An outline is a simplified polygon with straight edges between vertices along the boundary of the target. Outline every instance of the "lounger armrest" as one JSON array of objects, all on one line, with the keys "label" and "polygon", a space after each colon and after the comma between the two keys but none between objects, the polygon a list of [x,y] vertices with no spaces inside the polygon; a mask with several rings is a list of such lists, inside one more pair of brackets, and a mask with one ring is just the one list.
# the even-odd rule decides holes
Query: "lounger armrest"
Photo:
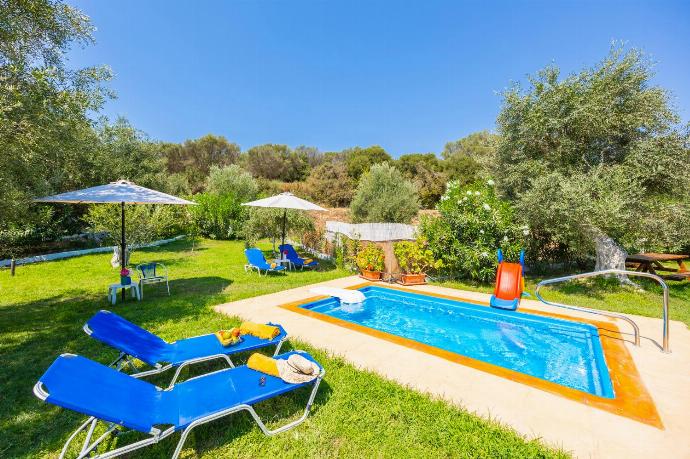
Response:
[{"label": "lounger armrest", "polygon": [[[190,360],[184,362],[178,366],[172,379],[166,390],[170,390],[174,387],[181,372],[183,368],[195,364],[215,360],[221,359],[226,361],[231,369],[235,367],[231,360],[229,356],[225,354],[217,354],[213,355]],[[189,378],[194,380],[196,378]]]},{"label": "lounger armrest", "polygon": [[49,394],[44,388],[43,384],[40,380],[34,385],[33,390],[33,392],[35,396],[43,401],[44,401],[48,398]]}]

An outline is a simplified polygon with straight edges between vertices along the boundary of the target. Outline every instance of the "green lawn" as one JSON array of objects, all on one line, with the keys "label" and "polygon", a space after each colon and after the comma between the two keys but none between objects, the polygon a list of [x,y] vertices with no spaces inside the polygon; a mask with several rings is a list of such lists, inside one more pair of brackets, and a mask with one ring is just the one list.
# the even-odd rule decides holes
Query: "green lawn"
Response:
[{"label": "green lawn", "polygon": [[[84,322],[98,309],[109,308],[169,340],[205,333],[235,325],[239,322],[213,312],[212,305],[339,277],[348,273],[327,267],[319,272],[297,272],[265,278],[243,272],[242,242],[203,241],[200,248],[190,253],[188,243],[182,242],[134,253],[132,263],[154,260],[166,263],[170,269],[172,297],[167,297],[163,287],[148,287],[143,302],[130,301],[111,306],[106,301],[106,285],[117,281],[117,271],[109,267],[109,255],[95,255],[18,267],[16,278],[10,278],[8,270],[0,270],[0,355],[2,363],[0,374],[0,457],[56,457],[63,443],[84,417],[39,401],[31,392],[33,384],[59,353],[76,353],[106,363],[116,358],[116,352],[87,337],[81,329]],[[290,342],[294,346],[308,350],[326,367],[327,373],[308,421],[293,430],[274,437],[265,437],[246,414],[238,414],[195,429],[187,442],[183,457],[429,457],[564,457],[563,453],[546,448],[537,441],[527,442],[511,430],[469,414],[460,409],[385,380],[371,373],[356,370],[351,366],[303,343]],[[258,405],[258,412],[274,427],[296,417],[309,394],[304,391]],[[170,457],[179,436],[175,435],[144,451],[135,457]],[[127,435],[112,441],[112,446],[132,440]]]},{"label": "green lawn", "polygon": [[[546,300],[561,303],[651,317],[662,318],[662,289],[659,284],[654,281],[643,278],[630,278],[642,288],[619,286],[617,281],[600,278],[568,282],[544,287],[540,292]],[[672,320],[681,321],[690,327],[690,281],[667,281],[669,288],[669,315]],[[436,282],[442,286],[488,293],[493,293],[493,286],[459,281]],[[525,289],[529,293],[534,293],[536,284],[544,278],[527,276]],[[652,337],[661,340],[661,334],[659,329],[659,336]],[[671,336],[671,347],[673,342]]]}]

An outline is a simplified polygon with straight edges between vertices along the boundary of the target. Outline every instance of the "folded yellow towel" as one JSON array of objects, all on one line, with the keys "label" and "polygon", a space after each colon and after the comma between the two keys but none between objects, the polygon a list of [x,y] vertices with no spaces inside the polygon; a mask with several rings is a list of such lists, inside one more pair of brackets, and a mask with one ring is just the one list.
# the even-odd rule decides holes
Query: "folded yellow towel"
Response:
[{"label": "folded yellow towel", "polygon": [[303,264],[309,264],[313,262],[314,260],[312,258],[308,258],[304,260]]},{"label": "folded yellow towel", "polygon": [[229,346],[237,343],[241,340],[240,337],[240,330],[237,328],[233,328],[229,330],[221,330],[215,333],[215,335],[220,342],[224,346]]},{"label": "folded yellow towel", "polygon": [[277,366],[276,360],[272,358],[259,353],[253,353],[248,360],[247,365],[249,368],[272,376],[281,377]]},{"label": "folded yellow towel", "polygon": [[248,334],[263,339],[272,339],[276,337],[280,334],[280,329],[276,326],[261,324],[250,322],[243,322],[240,327],[241,334]]}]

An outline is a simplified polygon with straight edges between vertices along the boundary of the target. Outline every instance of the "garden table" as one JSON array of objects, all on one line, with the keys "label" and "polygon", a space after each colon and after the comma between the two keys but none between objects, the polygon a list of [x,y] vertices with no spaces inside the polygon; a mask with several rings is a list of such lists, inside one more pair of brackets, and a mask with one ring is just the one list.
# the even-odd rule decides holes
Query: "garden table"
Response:
[{"label": "garden table", "polygon": [[272,261],[277,264],[275,265],[286,266],[287,270],[292,270],[294,269],[294,265],[289,259],[285,258],[276,258]]},{"label": "garden table", "polygon": [[139,285],[136,283],[132,283],[124,285],[120,283],[111,284],[108,289],[108,297],[111,303],[111,304],[115,305],[117,300],[117,290],[122,288],[123,292],[127,289],[131,289],[131,295],[140,301],[141,299],[139,288]]},{"label": "garden table", "polygon": [[[679,280],[690,278],[690,273],[683,261],[690,259],[690,256],[682,254],[670,254],[647,252],[628,256],[625,263],[639,272],[646,272],[657,275],[657,271],[662,271],[672,273],[662,276],[670,279]],[[668,261],[675,261],[678,265],[678,269],[670,268],[661,264]]]}]

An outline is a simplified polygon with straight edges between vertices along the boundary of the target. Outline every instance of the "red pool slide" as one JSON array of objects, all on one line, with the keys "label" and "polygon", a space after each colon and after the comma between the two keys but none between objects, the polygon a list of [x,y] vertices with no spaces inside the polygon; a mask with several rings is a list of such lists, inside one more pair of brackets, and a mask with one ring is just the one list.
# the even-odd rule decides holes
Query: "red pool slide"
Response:
[{"label": "red pool slide", "polygon": [[499,250],[499,265],[497,271],[495,289],[490,301],[490,305],[497,308],[513,310],[517,309],[524,287],[523,271],[524,269],[524,256],[521,252],[520,259],[520,263],[512,263],[503,261],[502,253]]}]

